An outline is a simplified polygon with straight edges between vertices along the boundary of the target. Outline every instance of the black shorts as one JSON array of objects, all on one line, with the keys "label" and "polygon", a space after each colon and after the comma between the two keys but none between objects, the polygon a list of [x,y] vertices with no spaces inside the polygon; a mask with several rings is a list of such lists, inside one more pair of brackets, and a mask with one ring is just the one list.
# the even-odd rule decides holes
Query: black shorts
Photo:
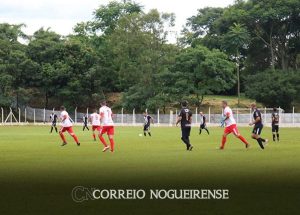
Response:
[{"label": "black shorts", "polygon": [[261,124],[257,125],[255,125],[252,132],[254,134],[260,135],[262,131],[263,127],[263,125]]},{"label": "black shorts", "polygon": [[279,125],[272,125],[272,132],[274,132],[278,133],[279,131]]},{"label": "black shorts", "polygon": [[182,137],[189,137],[190,136],[191,128],[190,126],[186,127],[182,127],[181,129],[182,133]]},{"label": "black shorts", "polygon": [[206,124],[200,124],[200,129],[202,129],[206,128]]},{"label": "black shorts", "polygon": [[146,124],[145,126],[144,124],[144,129],[142,130],[146,131],[150,131],[150,124]]}]

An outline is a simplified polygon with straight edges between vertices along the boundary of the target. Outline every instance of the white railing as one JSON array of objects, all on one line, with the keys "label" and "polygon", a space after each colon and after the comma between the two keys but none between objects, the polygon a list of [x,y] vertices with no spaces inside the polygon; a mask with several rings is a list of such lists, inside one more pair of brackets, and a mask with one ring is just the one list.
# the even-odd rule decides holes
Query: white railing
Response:
[{"label": "white railing", "polygon": [[[15,112],[10,109],[6,110],[1,107],[1,116],[0,125],[21,125],[32,124],[41,125],[50,123],[50,114],[53,112],[59,115],[59,111],[53,109],[51,110],[26,107],[27,108],[19,109]],[[144,123],[144,119],[143,114],[137,113],[134,108],[130,114],[124,113],[124,109],[121,109],[120,113],[113,114],[114,121],[117,125],[132,126],[139,126]],[[156,126],[174,126],[178,112],[180,112],[177,109],[171,110],[166,114],[161,113],[161,109],[157,109],[156,113],[150,113],[154,120]],[[280,125],[284,127],[300,127],[300,113],[295,113],[295,107],[291,113],[284,113],[282,109],[278,108],[280,117]],[[233,108],[234,115],[236,120],[239,125],[247,125],[252,119],[252,111],[248,108]],[[210,107],[205,115],[207,119],[207,124],[211,126],[219,126],[222,115],[222,110],[216,111],[213,112]],[[78,112],[76,107],[76,109],[68,111],[75,124],[82,124],[84,114],[89,114],[89,110],[88,108],[83,112]],[[262,108],[261,111],[264,124],[268,127],[271,123],[271,116],[272,108]],[[193,122],[195,126],[199,124],[201,120],[198,112],[198,108],[193,110]]]}]

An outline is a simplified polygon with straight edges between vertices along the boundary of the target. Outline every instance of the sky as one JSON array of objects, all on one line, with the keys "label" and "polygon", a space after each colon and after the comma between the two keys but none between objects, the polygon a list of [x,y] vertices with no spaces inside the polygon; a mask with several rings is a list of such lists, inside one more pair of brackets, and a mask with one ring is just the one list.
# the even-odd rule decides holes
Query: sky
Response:
[{"label": "sky", "polygon": [[[111,0],[0,0],[0,23],[7,22],[11,24],[17,24],[22,23],[26,24],[26,28],[23,29],[26,34],[32,35],[34,32],[42,27],[46,28],[50,27],[54,31],[63,35],[67,35],[71,33],[75,24],[83,21],[87,21],[93,19],[93,11],[101,5],[106,4]],[[182,26],[186,23],[186,19],[196,14],[197,13],[197,9],[209,6],[214,7],[225,7],[231,4],[233,4],[234,0],[134,0],[139,4],[143,5],[146,12],[154,8],[158,9],[161,12],[173,12],[176,16],[176,26],[170,30],[180,33]]]}]

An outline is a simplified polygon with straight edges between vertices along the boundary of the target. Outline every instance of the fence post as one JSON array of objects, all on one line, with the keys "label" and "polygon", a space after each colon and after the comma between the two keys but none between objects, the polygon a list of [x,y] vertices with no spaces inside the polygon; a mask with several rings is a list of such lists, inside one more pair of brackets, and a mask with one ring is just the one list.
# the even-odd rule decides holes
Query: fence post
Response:
[{"label": "fence post", "polygon": [[2,116],[1,121],[3,125],[4,122],[4,110],[1,106],[1,114]]},{"label": "fence post", "polygon": [[282,110],[279,106],[278,111],[279,109],[279,120],[280,118],[279,122],[279,126],[281,126],[283,120],[282,117]]},{"label": "fence post", "polygon": [[12,114],[12,109],[10,107],[10,123],[12,126],[12,118],[13,112]]},{"label": "fence post", "polygon": [[238,124],[239,122],[239,108],[236,108],[237,122]]},{"label": "fence post", "polygon": [[133,110],[133,117],[132,122],[134,126],[136,122],[135,115],[135,107]]},{"label": "fence post", "polygon": [[209,106],[209,108],[208,112],[209,110],[208,114],[209,118],[208,116],[208,121],[210,124],[211,120],[211,108]]},{"label": "fence post", "polygon": [[264,123],[265,125],[267,120],[265,119],[267,118],[266,111],[267,110],[265,106],[264,111]]},{"label": "fence post", "polygon": [[43,121],[45,125],[46,117],[46,109],[44,107],[44,114]]},{"label": "fence post", "polygon": [[33,114],[34,120],[34,124],[36,124],[36,120],[35,109],[33,109]]},{"label": "fence post", "polygon": [[157,123],[159,126],[160,122],[160,114],[159,116],[160,112],[159,114],[159,108],[157,111]]},{"label": "fence post", "polygon": [[124,122],[124,117],[123,119],[124,115],[124,108],[122,108],[121,111],[121,122],[122,126]]},{"label": "fence post", "polygon": [[176,118],[178,115],[177,108],[175,114],[176,114]]},{"label": "fence post", "polygon": [[293,126],[295,124],[294,119],[295,121],[295,115],[294,117],[295,113],[295,107],[293,107],[292,120]]},{"label": "fence post", "polygon": [[251,118],[252,112],[251,108],[249,108],[250,111],[249,114],[250,112],[249,117],[249,122],[253,121],[252,120],[252,116]]},{"label": "fence post", "polygon": [[89,112],[89,108],[87,108],[86,114],[88,117]]},{"label": "fence post", "polygon": [[148,114],[148,109],[146,107],[145,112],[146,113]]},{"label": "fence post", "polygon": [[27,123],[27,111],[25,107],[24,114],[24,122]]},{"label": "fence post", "polygon": [[19,125],[21,122],[21,112],[20,108],[18,108],[19,116]]},{"label": "fence post", "polygon": [[173,112],[174,111],[170,110],[170,117],[169,126],[171,127],[173,123]]},{"label": "fence post", "polygon": [[75,125],[77,122],[77,106],[75,109],[75,115],[74,119],[75,121]]},{"label": "fence post", "polygon": [[196,121],[195,119],[196,125],[198,121],[197,120],[198,108],[196,108],[196,114],[195,112],[196,117]]}]

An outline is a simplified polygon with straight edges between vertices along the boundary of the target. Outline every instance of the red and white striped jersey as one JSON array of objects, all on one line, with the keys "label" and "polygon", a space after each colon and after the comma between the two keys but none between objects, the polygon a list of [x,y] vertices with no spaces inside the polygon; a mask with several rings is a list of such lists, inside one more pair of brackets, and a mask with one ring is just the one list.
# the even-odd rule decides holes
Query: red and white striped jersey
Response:
[{"label": "red and white striped jersey", "polygon": [[62,111],[60,115],[61,122],[61,126],[64,127],[71,127],[72,125],[72,123],[70,119],[69,115],[67,111]]},{"label": "red and white striped jersey", "polygon": [[91,119],[92,126],[100,126],[101,122],[100,124],[100,115],[96,113],[94,113],[90,115],[90,119]]},{"label": "red and white striped jersey", "polygon": [[233,113],[230,107],[227,106],[224,110],[224,117],[228,117],[227,121],[226,119],[225,122],[225,126],[228,127],[234,124],[236,124],[236,122],[233,116]]},{"label": "red and white striped jersey", "polygon": [[113,126],[114,124],[112,118],[112,111],[109,107],[105,106],[101,107],[100,110],[101,122],[103,126]]}]

